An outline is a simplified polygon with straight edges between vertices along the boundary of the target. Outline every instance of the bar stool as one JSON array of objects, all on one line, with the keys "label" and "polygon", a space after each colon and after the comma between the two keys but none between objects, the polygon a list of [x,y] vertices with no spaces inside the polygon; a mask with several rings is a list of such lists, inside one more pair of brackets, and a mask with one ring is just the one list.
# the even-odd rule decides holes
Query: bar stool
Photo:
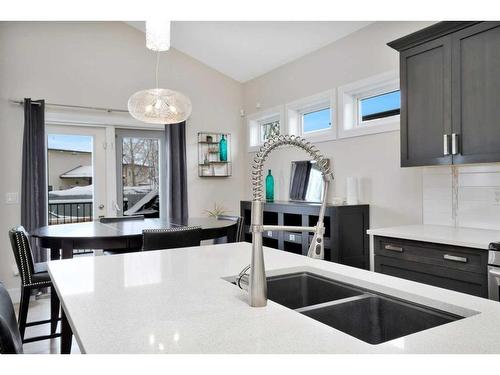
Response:
[{"label": "bar stool", "polygon": [[[58,298],[54,287],[47,270],[47,263],[34,263],[30,244],[26,230],[21,226],[13,227],[9,232],[9,237],[11,242],[12,248],[21,279],[21,297],[18,321],[21,338],[24,343],[60,337],[60,333],[56,333],[59,316],[60,302]],[[33,289],[45,288],[46,287],[51,287],[51,318],[46,320],[27,322],[27,318],[31,293]],[[33,337],[24,340],[26,327],[34,326],[51,323],[51,334]]]}]

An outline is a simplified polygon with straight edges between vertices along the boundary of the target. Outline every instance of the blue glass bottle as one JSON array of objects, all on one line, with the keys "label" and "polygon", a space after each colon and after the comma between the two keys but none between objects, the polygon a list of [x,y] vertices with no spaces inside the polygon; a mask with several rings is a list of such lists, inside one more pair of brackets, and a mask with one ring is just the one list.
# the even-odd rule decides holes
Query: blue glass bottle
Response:
[{"label": "blue glass bottle", "polygon": [[271,173],[271,169],[268,170],[268,174],[266,177],[266,182],[265,180],[266,188],[266,201],[271,202],[275,201],[274,200],[274,179]]},{"label": "blue glass bottle", "polygon": [[227,161],[227,142],[225,138],[225,135],[222,135],[222,137],[219,143],[219,153],[220,161]]}]

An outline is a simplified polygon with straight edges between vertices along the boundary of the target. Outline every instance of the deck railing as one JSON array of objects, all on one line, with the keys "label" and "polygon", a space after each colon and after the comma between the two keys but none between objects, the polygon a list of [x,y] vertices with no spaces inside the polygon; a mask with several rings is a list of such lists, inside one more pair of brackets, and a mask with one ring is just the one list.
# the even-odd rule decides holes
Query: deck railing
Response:
[{"label": "deck railing", "polygon": [[61,200],[49,200],[48,209],[49,225],[84,222],[93,221],[93,203],[92,199],[81,199]]}]

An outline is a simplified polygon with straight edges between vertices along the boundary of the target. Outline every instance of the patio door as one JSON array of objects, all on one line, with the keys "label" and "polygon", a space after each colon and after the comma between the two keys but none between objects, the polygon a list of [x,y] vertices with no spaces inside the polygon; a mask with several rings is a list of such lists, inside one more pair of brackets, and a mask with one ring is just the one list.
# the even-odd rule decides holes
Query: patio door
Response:
[{"label": "patio door", "polygon": [[48,221],[49,225],[90,221],[95,220],[105,215],[107,210],[106,203],[106,133],[104,128],[98,127],[67,125],[46,125],[47,169],[48,213]]},{"label": "patio door", "polygon": [[117,129],[116,134],[117,194],[118,215],[133,215],[140,214],[149,217],[161,217],[165,210],[164,203],[161,199],[164,189],[163,166],[165,157],[163,143],[164,132],[153,130]]}]

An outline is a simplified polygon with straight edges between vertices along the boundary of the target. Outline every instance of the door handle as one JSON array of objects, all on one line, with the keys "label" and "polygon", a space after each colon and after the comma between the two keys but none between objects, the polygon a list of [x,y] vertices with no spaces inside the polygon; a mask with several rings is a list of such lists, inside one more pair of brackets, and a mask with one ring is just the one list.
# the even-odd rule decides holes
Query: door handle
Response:
[{"label": "door handle", "polygon": [[102,210],[104,208],[104,204],[101,204],[97,207]]},{"label": "door handle", "polygon": [[402,247],[389,244],[387,245],[386,245],[383,247],[387,250],[397,252],[403,252],[403,248]]},{"label": "door handle", "polygon": [[448,134],[444,134],[443,137],[443,155],[446,156],[450,154],[449,149],[449,147]]},{"label": "door handle", "polygon": [[451,136],[452,150],[452,154],[454,155],[458,154],[458,134],[454,133],[452,133]]},{"label": "door handle", "polygon": [[468,259],[465,257],[456,256],[448,254],[446,254],[442,257],[446,260],[454,261],[456,262],[467,263]]}]

